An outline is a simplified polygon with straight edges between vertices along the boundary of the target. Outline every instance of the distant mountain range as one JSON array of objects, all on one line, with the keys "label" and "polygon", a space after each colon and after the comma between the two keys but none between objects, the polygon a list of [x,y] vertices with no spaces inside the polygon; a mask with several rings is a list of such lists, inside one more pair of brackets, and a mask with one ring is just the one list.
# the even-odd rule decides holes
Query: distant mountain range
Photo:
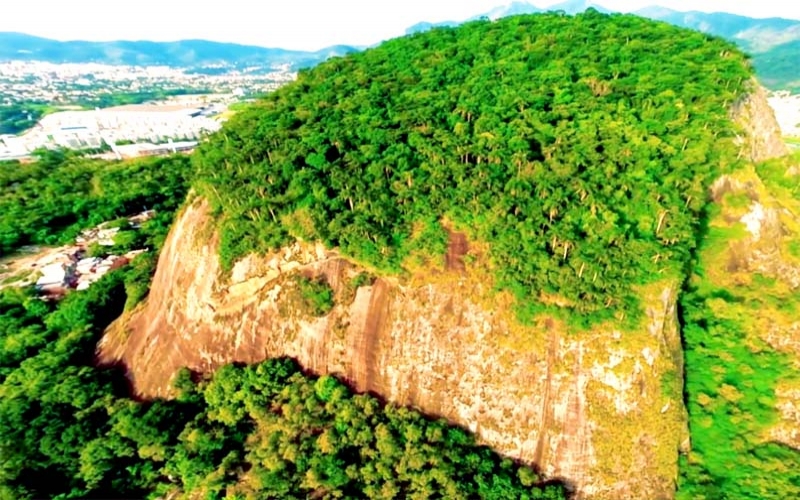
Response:
[{"label": "distant mountain range", "polygon": [[291,50],[198,40],[185,40],[174,42],[128,41],[96,42],[82,41],[59,41],[18,33],[0,32],[0,60],[33,60],[57,63],[95,63],[127,65],[162,65],[187,68],[206,67],[220,64],[235,67],[256,65],[265,67],[288,63],[295,67],[312,66],[330,57],[343,55],[360,49],[347,46],[334,46],[312,52]]},{"label": "distant mountain range", "polygon": [[[550,11],[562,11],[568,14],[574,14],[582,12],[591,7],[602,13],[611,13],[612,11],[592,1],[580,0],[567,0],[567,1],[545,8],[541,8],[528,2],[522,1],[513,1],[507,4],[496,7],[487,12],[470,17],[465,21],[470,21],[482,19],[496,20],[505,17],[515,15],[532,14]],[[444,21],[446,22],[434,23],[421,22],[414,25],[406,30],[406,34],[410,34],[419,32],[436,27],[452,27],[461,23],[453,21]]]},{"label": "distant mountain range", "polygon": [[[63,42],[16,33],[0,33],[0,60],[18,59],[57,62],[95,62],[109,64],[148,65],[166,65],[176,67],[205,67],[219,64],[236,67],[255,65],[265,67],[288,63],[295,68],[311,66],[333,56],[339,56],[361,49],[348,46],[335,46],[312,52],[195,40],[172,42],[125,41],[105,42],[68,41]],[[800,21],[780,18],[759,19],[725,13],[681,12],[657,6],[640,9],[635,14],[727,38],[752,55],[754,66],[763,84],[771,89],[790,89],[800,93]],[[420,22],[406,29],[407,34],[417,33],[438,27],[456,26],[462,22],[479,19],[495,20],[506,16],[541,12],[545,10],[527,2],[515,1],[462,21],[449,21],[436,23]],[[569,0],[545,9],[573,14],[592,8],[607,13],[612,12],[596,2],[584,0]]]}]

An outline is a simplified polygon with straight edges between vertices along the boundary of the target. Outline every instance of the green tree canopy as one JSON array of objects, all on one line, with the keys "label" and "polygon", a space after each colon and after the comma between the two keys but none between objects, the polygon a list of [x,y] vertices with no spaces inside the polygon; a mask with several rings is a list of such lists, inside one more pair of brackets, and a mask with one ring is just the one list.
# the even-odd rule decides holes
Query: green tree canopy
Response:
[{"label": "green tree canopy", "polygon": [[691,256],[710,181],[737,161],[728,109],[747,89],[751,71],[744,55],[721,39],[628,15],[602,15],[594,11],[572,17],[554,13],[476,22],[388,41],[379,47],[323,63],[233,118],[197,154],[198,186],[212,200],[221,221],[221,255],[226,265],[249,252],[266,252],[299,237],[318,240],[384,272],[398,272],[413,249],[442,254],[446,237],[438,222],[445,218],[489,245],[498,286],[516,291],[521,303],[535,311],[542,295],[556,295],[574,311],[596,319],[640,310],[634,286],[680,271]]}]

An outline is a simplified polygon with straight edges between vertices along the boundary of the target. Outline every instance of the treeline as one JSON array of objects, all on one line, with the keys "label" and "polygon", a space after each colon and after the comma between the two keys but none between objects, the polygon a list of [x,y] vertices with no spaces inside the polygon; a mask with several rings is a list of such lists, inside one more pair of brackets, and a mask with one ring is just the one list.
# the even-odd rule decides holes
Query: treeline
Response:
[{"label": "treeline", "polygon": [[35,125],[40,118],[53,107],[44,102],[34,101],[30,102],[7,104],[0,107],[0,135],[5,134],[18,134],[23,132]]},{"label": "treeline", "polygon": [[471,434],[440,421],[431,421],[410,410],[383,405],[369,395],[355,395],[332,377],[305,377],[291,360],[273,360],[249,367],[227,366],[197,385],[186,370],[175,381],[180,394],[174,401],[135,402],[129,399],[125,377],[114,368],[94,368],[94,348],[105,326],[123,310],[130,289],[142,284],[134,269],[125,268],[110,273],[86,291],[69,294],[59,305],[43,302],[22,289],[0,290],[0,498],[16,499],[161,498],[180,491],[187,498],[277,499],[332,498],[409,498],[564,499],[563,485],[545,483],[535,472],[476,445]]},{"label": "treeline", "polygon": [[745,57],[733,45],[718,38],[629,15],[603,15],[592,10],[573,17],[553,13],[470,23],[389,41],[376,48],[323,63],[236,116],[196,154],[200,190],[210,197],[221,220],[221,256],[225,265],[250,252],[265,252],[297,238],[320,241],[385,272],[398,272],[412,252],[436,256],[444,252],[446,237],[440,222],[445,218],[477,240],[489,242],[497,286],[516,292],[527,316],[540,310],[544,299],[567,305],[569,321],[592,321],[615,316],[633,318],[641,310],[634,286],[680,272],[691,254],[710,182],[737,160],[728,108],[746,92],[751,72]]},{"label": "treeline", "polygon": [[[116,106],[142,104],[151,101],[161,101],[176,96],[196,94],[209,94],[214,92],[210,89],[178,88],[155,88],[146,90],[134,92],[120,92],[106,93],[96,92],[90,97],[82,98],[72,103],[87,108],[93,108],[98,107],[103,108]],[[97,87],[94,91],[102,90],[102,87]]]},{"label": "treeline", "polygon": [[[56,244],[70,242],[82,230],[100,223],[147,209],[156,209],[157,219],[147,224],[152,227],[159,224],[151,233],[160,238],[165,235],[175,210],[183,203],[187,195],[191,173],[190,158],[184,155],[113,162],[86,158],[74,152],[61,150],[41,151],[37,162],[22,164],[12,162],[0,163],[0,257],[21,246],[31,244]],[[157,241],[147,241],[148,245],[161,244]]]}]

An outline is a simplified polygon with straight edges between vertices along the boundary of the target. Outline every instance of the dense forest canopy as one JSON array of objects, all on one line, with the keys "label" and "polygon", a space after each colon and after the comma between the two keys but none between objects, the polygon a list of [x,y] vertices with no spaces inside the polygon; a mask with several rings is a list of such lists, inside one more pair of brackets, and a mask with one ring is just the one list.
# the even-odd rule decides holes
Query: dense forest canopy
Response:
[{"label": "dense forest canopy", "polygon": [[471,238],[489,243],[498,286],[514,291],[532,313],[541,297],[554,295],[587,318],[634,317],[639,308],[634,287],[680,270],[690,258],[710,182],[737,160],[728,108],[746,92],[752,74],[745,56],[722,39],[629,15],[603,15],[591,10],[573,17],[554,13],[475,22],[389,41],[379,47],[322,64],[235,117],[196,154],[200,190],[211,198],[221,222],[221,255],[226,266],[249,252],[266,252],[297,238],[321,241],[376,269],[396,273],[413,252],[442,255],[446,238],[442,220],[468,232]]},{"label": "dense forest canopy", "polygon": [[132,267],[109,273],[87,291],[73,293],[56,306],[34,298],[30,292],[10,288],[0,291],[0,498],[20,500],[30,498],[82,499],[133,498],[167,498],[180,491],[188,498],[273,499],[333,498],[564,499],[564,485],[544,482],[534,471],[475,444],[472,435],[443,421],[430,421],[411,410],[383,405],[370,395],[355,395],[331,376],[317,379],[304,376],[294,362],[276,359],[248,367],[225,366],[210,379],[196,384],[186,370],[175,380],[181,396],[172,401],[135,402],[129,399],[127,383],[120,371],[93,367],[94,348],[103,330],[124,308],[129,289],[148,279]]},{"label": "dense forest canopy", "polygon": [[164,158],[148,158],[131,161],[106,161],[87,158],[75,152],[60,150],[39,152],[38,161],[24,165],[13,162],[0,163],[0,257],[23,245],[68,243],[82,230],[115,218],[134,214],[146,209],[154,209],[161,214],[158,221],[168,226],[174,212],[183,202],[187,194],[191,172],[189,157],[181,155]]}]

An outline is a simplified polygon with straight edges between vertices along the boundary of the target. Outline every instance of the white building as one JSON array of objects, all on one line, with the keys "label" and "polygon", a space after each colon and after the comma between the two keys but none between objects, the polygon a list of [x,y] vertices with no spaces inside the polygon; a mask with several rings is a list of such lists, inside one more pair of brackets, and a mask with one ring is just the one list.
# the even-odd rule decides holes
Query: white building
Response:
[{"label": "white building", "polygon": [[0,149],[0,157],[9,156],[13,154],[23,156],[38,148],[59,146],[73,149],[98,148],[105,142],[114,147],[116,142],[122,141],[163,143],[175,139],[195,140],[206,134],[219,130],[221,123],[203,114],[203,109],[178,105],[152,105],[123,106],[85,111],[64,111],[45,116],[34,128],[19,137],[11,136],[7,139],[3,138],[4,147]]}]

